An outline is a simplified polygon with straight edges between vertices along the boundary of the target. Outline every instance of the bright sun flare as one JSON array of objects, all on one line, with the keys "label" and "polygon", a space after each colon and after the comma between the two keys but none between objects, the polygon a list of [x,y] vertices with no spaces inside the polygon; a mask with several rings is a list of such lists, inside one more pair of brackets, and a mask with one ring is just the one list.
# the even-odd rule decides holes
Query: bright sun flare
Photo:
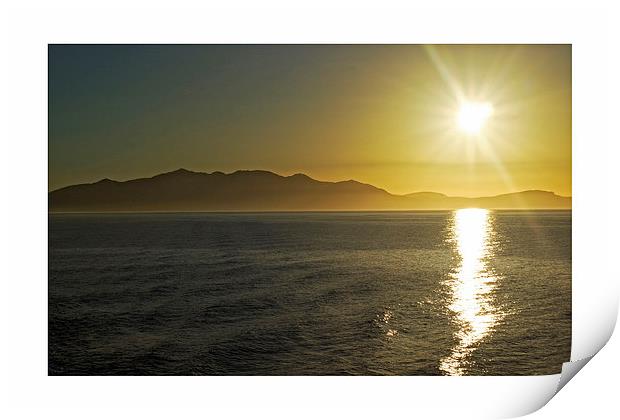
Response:
[{"label": "bright sun flare", "polygon": [[486,122],[493,112],[493,105],[487,102],[464,102],[461,106],[458,113],[458,126],[468,134],[478,134],[484,126]]}]

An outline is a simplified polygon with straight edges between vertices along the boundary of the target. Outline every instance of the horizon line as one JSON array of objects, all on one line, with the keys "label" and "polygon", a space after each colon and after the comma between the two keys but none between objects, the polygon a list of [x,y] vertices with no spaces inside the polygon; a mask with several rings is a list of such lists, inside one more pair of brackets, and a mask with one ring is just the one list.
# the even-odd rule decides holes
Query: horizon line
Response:
[{"label": "horizon line", "polygon": [[418,213],[429,212],[450,212],[469,209],[479,209],[491,211],[524,212],[540,211],[557,212],[572,212],[572,208],[498,208],[476,207],[464,207],[460,208],[440,208],[418,209],[410,209],[406,210],[400,209],[375,209],[353,210],[340,210],[336,209],[332,210],[185,210],[161,211],[157,210],[149,211],[130,211],[126,210],[120,211],[48,211],[48,214],[59,215],[85,215],[108,214],[189,214],[291,214],[316,213],[410,213],[414,212]]}]

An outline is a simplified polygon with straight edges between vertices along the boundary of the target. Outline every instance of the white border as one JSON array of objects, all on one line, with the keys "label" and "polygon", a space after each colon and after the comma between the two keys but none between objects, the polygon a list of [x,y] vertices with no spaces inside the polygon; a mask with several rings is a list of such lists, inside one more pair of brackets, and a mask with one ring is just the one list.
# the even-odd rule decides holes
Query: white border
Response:
[{"label": "white border", "polygon": [[[3,14],[7,19],[3,41],[3,81],[7,95],[3,102],[6,134],[2,136],[2,191],[8,194],[3,197],[2,232],[7,232],[3,245],[3,330],[2,362],[5,380],[2,407],[11,409],[11,418],[33,414],[55,418],[130,416],[161,418],[186,414],[239,415],[312,418],[321,415],[368,417],[405,415],[449,418],[453,416],[479,418],[525,413],[543,405],[554,394],[559,375],[543,377],[463,378],[396,377],[386,378],[58,378],[46,376],[47,176],[46,43],[248,43],[332,43],[572,43],[574,60],[573,129],[573,360],[591,355],[600,349],[610,336],[617,314],[617,266],[614,245],[620,233],[612,215],[611,191],[617,195],[617,147],[610,140],[618,112],[618,74],[617,45],[611,39],[613,11],[596,7],[601,2],[589,2],[587,7],[578,7],[571,1],[522,2],[444,1],[430,3],[388,2],[376,9],[371,2],[300,2],[295,6],[283,1],[211,3],[209,8],[196,8],[205,2],[178,2],[173,10],[161,1],[122,2],[110,0],[86,6],[80,1],[59,1],[37,7],[17,6]],[[613,175],[616,182],[607,182]]]}]

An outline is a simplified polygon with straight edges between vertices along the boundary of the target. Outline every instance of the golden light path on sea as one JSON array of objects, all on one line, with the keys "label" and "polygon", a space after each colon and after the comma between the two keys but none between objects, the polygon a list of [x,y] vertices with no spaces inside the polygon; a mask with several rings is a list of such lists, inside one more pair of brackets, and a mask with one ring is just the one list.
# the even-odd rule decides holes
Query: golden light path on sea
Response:
[{"label": "golden light path on sea", "polygon": [[454,322],[459,326],[454,336],[458,343],[451,349],[451,353],[440,361],[440,370],[449,375],[467,375],[470,356],[484,338],[490,335],[502,316],[494,301],[494,293],[498,278],[487,268],[487,260],[493,256],[492,239],[495,233],[490,211],[485,209],[469,208],[455,211],[450,226],[448,241],[452,243],[460,259],[460,264],[447,281],[450,293],[448,307],[454,316]]}]

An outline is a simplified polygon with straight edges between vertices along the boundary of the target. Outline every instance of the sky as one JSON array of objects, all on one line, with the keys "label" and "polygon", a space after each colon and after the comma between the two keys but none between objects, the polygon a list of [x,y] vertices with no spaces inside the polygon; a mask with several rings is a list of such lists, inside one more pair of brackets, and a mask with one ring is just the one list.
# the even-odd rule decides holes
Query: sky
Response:
[{"label": "sky", "polygon": [[[323,181],[355,180],[377,186],[397,195],[427,190],[460,196],[484,196],[531,189],[549,190],[561,195],[571,196],[571,45],[78,45],[49,45],[49,190],[109,178],[119,181],[150,176],[180,168],[203,172],[263,169],[286,175],[302,173]],[[459,113],[468,102],[490,104],[492,112],[478,133],[466,132],[458,123]]]}]

